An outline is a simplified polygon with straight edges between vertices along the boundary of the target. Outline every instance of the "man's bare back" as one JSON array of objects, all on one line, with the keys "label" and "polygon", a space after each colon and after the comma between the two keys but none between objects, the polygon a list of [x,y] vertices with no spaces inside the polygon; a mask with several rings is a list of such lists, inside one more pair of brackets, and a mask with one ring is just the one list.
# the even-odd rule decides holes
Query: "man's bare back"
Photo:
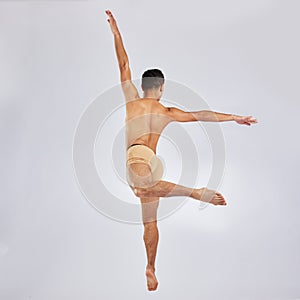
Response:
[{"label": "man's bare back", "polygon": [[172,120],[168,113],[168,109],[157,101],[160,99],[148,98],[141,98],[133,101],[128,102],[126,105],[126,136],[127,148],[133,144],[142,144],[147,146],[153,150],[156,154],[156,149],[159,138],[163,130]]}]

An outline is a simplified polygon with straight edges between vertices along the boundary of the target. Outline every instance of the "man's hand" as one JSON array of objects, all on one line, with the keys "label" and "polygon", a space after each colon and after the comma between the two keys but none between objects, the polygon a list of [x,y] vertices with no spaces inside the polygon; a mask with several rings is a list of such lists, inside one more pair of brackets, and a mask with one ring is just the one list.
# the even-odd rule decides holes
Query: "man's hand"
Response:
[{"label": "man's hand", "polygon": [[257,119],[255,119],[251,116],[236,116],[235,114],[234,119],[234,121],[238,123],[239,124],[251,126],[249,125],[253,124],[257,123]]},{"label": "man's hand", "polygon": [[110,10],[107,10],[105,11],[107,15],[110,18],[106,20],[108,21],[109,22],[111,30],[113,34],[118,34],[119,32],[116,21]]}]

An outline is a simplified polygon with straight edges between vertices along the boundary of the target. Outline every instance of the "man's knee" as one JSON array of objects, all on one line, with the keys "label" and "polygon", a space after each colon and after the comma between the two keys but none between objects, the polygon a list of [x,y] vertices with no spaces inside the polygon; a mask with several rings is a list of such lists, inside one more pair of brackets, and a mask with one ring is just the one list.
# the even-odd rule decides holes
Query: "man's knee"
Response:
[{"label": "man's knee", "polygon": [[140,198],[145,197],[148,195],[148,192],[146,188],[134,187],[132,188],[135,195]]},{"label": "man's knee", "polygon": [[157,184],[158,186],[159,181],[152,181],[150,182],[145,182],[141,185],[129,184],[134,193],[137,197],[154,197],[156,193],[154,192],[159,190]]},{"label": "man's knee", "polygon": [[155,217],[150,217],[146,219],[144,217],[143,221],[144,229],[147,230],[152,230],[157,228],[157,218]]}]

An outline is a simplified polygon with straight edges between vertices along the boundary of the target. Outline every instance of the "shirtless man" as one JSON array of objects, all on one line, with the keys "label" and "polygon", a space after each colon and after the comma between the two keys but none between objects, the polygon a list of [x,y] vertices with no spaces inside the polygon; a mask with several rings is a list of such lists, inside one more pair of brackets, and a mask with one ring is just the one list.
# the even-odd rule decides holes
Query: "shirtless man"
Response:
[{"label": "shirtless man", "polygon": [[155,261],[158,242],[157,211],[159,201],[159,197],[187,196],[199,201],[209,202],[214,205],[227,205],[224,197],[218,192],[205,188],[195,189],[186,187],[169,182],[161,180],[163,171],[161,162],[156,155],[156,147],[161,133],[168,124],[175,121],[181,122],[202,121],[214,122],[233,121],[240,124],[250,125],[258,121],[250,116],[239,116],[231,114],[225,114],[206,110],[190,112],[186,112],[174,107],[164,107],[159,101],[162,95],[164,86],[164,77],[162,72],[157,69],[152,69],[145,71],[142,77],[142,83],[143,97],[140,97],[138,91],[131,80],[131,73],[128,59],[116,21],[110,11],[106,10],[111,30],[113,34],[116,53],[119,66],[122,89],[126,102],[126,118],[127,180],[135,195],[140,198],[144,228],[144,241],[147,254],[147,259],[146,274],[148,290],[153,291],[157,289],[158,283],[155,273]]}]

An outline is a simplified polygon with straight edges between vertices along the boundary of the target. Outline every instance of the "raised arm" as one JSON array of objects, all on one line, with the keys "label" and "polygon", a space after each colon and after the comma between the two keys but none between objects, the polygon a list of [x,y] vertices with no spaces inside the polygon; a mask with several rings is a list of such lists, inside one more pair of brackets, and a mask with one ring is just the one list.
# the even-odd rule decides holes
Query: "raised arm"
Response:
[{"label": "raised arm", "polygon": [[108,21],[114,38],[115,50],[118,62],[120,73],[120,78],[124,95],[127,101],[133,100],[139,98],[140,98],[137,90],[131,80],[131,70],[130,70],[128,57],[123,44],[122,37],[118,28],[115,18],[109,10],[105,10],[108,17]]},{"label": "raised arm", "polygon": [[170,117],[172,121],[185,122],[199,121],[212,122],[234,121],[238,123],[238,124],[242,124],[250,126],[251,124],[258,123],[256,119],[252,118],[252,116],[240,116],[231,114],[227,114],[211,111],[205,110],[189,112],[184,111],[174,107],[167,107],[166,110],[166,114]]}]

